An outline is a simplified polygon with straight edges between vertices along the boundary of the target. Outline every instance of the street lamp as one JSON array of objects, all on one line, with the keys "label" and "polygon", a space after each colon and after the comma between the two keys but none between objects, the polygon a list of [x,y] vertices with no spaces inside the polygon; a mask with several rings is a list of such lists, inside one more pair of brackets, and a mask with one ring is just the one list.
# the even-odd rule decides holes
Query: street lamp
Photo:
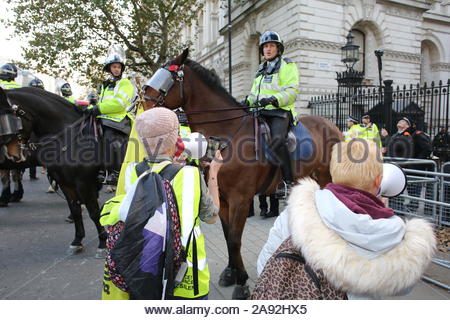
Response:
[{"label": "street lamp", "polygon": [[[338,97],[336,105],[336,122],[338,126],[344,126],[344,118],[350,114],[354,116],[360,116],[362,105],[356,104],[354,100],[357,98],[357,87],[360,86],[364,77],[364,72],[355,70],[353,68],[355,64],[359,61],[359,46],[353,43],[354,35],[353,37],[351,29],[346,37],[347,41],[345,45],[341,47],[341,62],[345,64],[347,70],[342,72],[337,72],[338,90]],[[348,110],[339,110],[344,106],[347,101],[348,105]],[[340,101],[342,96],[342,102]]]},{"label": "street lamp", "polygon": [[350,30],[346,38],[347,39],[347,43],[342,47],[341,48],[341,61],[346,65],[347,69],[353,69],[354,64],[359,61],[359,46],[354,44],[353,41],[354,37],[351,32],[351,30]]}]

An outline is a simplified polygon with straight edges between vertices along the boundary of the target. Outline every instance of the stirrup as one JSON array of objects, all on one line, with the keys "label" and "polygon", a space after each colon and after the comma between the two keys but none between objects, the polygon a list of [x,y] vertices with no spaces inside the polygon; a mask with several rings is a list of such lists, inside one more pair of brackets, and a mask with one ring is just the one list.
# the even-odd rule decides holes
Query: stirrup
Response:
[{"label": "stirrup", "polygon": [[278,185],[276,190],[274,193],[275,198],[278,199],[282,199],[287,198],[287,197],[289,194],[290,193],[292,184],[291,183],[287,183],[284,181],[283,181],[279,184]]},{"label": "stirrup", "polygon": [[108,174],[104,183],[104,184],[109,185],[116,186],[118,182],[119,174],[119,172],[115,171],[110,171],[112,172],[108,172]]}]

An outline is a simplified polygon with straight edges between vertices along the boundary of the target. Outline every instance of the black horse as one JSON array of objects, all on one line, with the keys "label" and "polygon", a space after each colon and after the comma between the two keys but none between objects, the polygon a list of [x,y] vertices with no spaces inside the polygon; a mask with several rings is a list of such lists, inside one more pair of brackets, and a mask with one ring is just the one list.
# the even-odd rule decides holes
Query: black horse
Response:
[{"label": "black horse", "polygon": [[[57,95],[38,88],[27,87],[5,91],[0,88],[0,118],[3,128],[0,132],[0,169],[21,169],[32,166],[38,165],[46,167],[51,178],[55,180],[65,195],[75,227],[75,237],[68,250],[69,255],[82,251],[82,240],[85,236],[82,214],[81,204],[85,204],[91,218],[97,229],[99,240],[98,255],[102,255],[105,248],[106,236],[103,228],[99,222],[100,210],[97,199],[101,184],[98,183],[97,176],[103,161],[102,140],[95,129],[96,123],[94,119],[86,117],[80,108]],[[6,127],[16,127],[16,133],[6,132]],[[29,140],[33,134],[34,141]],[[21,130],[19,124],[21,119]]]}]

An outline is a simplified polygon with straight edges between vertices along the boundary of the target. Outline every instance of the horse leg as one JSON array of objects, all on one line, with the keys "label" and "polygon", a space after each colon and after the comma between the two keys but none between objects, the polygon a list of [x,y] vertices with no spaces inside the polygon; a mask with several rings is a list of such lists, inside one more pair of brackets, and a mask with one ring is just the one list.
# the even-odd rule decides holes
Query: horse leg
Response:
[{"label": "horse leg", "polygon": [[85,236],[85,231],[83,222],[82,217],[82,211],[80,203],[75,189],[61,185],[60,187],[66,198],[72,217],[74,221],[75,231],[75,237],[66,253],[69,255],[73,255],[78,253],[83,250],[82,240]]},{"label": "horse leg", "polygon": [[[82,186],[81,190],[85,190],[82,195],[84,202],[89,213],[90,218],[94,223],[96,227],[98,233],[99,243],[96,255],[95,256],[96,258],[101,259],[105,258],[106,250],[106,240],[107,236],[104,227],[99,223],[100,215],[100,209],[98,203],[98,195],[97,186],[95,182],[93,182]],[[88,189],[87,185],[91,186]]]},{"label": "horse leg", "polygon": [[24,191],[22,183],[23,170],[11,170],[11,176],[14,186],[14,190],[11,197],[10,202],[19,202],[23,197]]},{"label": "horse leg", "polygon": [[228,256],[228,264],[226,268],[221,272],[219,280],[219,285],[223,287],[227,287],[232,285],[236,283],[236,269],[232,267],[230,249],[231,247],[229,243],[229,210],[228,206],[226,202],[221,200],[219,216],[220,216],[225,239],[227,244]]},{"label": "horse leg", "polygon": [[0,207],[7,207],[11,197],[10,182],[10,171],[8,170],[0,170],[0,175],[2,186],[2,190],[0,198]]},{"label": "horse leg", "polygon": [[247,299],[250,294],[247,284],[248,275],[245,269],[241,254],[242,235],[250,204],[251,197],[244,199],[236,200],[230,204],[229,212],[230,216],[230,222],[228,233],[228,240],[227,244],[229,247],[229,258],[231,267],[236,270],[236,286],[233,292],[232,299]]}]

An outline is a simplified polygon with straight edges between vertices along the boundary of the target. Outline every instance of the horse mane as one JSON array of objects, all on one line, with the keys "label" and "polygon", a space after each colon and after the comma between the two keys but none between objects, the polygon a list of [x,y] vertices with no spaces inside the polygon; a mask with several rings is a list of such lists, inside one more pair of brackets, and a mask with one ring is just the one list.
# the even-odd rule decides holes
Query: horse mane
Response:
[{"label": "horse mane", "polygon": [[226,98],[235,104],[241,105],[237,101],[223,86],[219,77],[215,72],[208,69],[204,67],[198,63],[190,59],[186,59],[184,64],[190,67],[193,72],[197,74],[206,85],[215,92],[222,96]]},{"label": "horse mane", "polygon": [[32,95],[37,95],[44,98],[49,100],[53,100],[53,101],[63,105],[68,108],[72,109],[74,111],[78,114],[82,114],[83,113],[81,109],[81,108],[70,102],[66,99],[58,95],[48,91],[39,88],[31,87],[23,87],[16,90],[20,91],[34,94]]}]

